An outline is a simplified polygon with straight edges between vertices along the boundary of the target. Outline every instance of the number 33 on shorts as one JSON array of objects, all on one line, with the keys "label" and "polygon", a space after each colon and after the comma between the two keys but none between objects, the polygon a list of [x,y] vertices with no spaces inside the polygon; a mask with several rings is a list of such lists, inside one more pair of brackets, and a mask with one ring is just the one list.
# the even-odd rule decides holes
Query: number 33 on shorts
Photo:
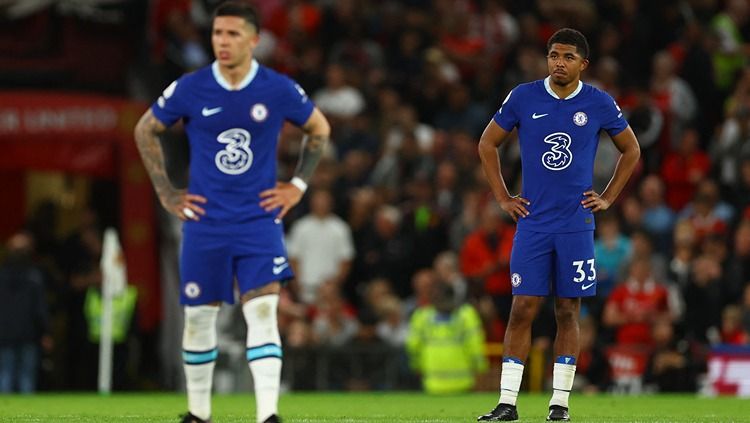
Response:
[{"label": "number 33 on shorts", "polygon": [[596,278],[595,260],[594,258],[586,260],[577,260],[572,262],[573,267],[574,265],[575,274],[573,278],[573,282],[578,283],[583,283],[582,290],[586,290],[595,284]]}]

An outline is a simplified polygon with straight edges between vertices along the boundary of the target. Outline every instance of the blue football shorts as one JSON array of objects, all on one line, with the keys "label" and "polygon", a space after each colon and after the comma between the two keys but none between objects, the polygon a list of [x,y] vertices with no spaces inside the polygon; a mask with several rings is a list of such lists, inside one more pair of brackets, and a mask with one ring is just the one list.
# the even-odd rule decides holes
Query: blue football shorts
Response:
[{"label": "blue football shorts", "polygon": [[552,296],[571,298],[596,296],[596,273],[594,253],[594,231],[587,231],[567,233],[544,233],[528,231],[517,231],[514,239],[510,262],[511,282],[513,295],[544,296]]},{"label": "blue football shorts", "polygon": [[183,239],[180,263],[181,303],[187,305],[199,305],[217,301],[221,301],[231,304],[235,303],[235,280],[240,294],[252,289],[256,289],[275,281],[285,282],[294,276],[287,257],[282,224],[274,223],[274,219],[262,219],[250,225],[214,226],[200,222],[186,222],[183,228]]}]

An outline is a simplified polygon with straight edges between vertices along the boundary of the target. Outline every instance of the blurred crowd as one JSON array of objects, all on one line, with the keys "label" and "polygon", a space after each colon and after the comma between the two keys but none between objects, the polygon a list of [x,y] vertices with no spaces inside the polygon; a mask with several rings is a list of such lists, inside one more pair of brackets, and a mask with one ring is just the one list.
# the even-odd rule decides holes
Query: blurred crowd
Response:
[{"label": "blurred crowd", "polygon": [[[278,0],[257,2],[264,19],[256,59],[296,79],[332,123],[332,143],[302,203],[286,218],[287,246],[296,277],[281,294],[280,321],[285,347],[344,346],[362,342],[403,348],[409,341],[411,320],[448,286],[453,297],[446,316],[468,305],[478,316],[486,342],[501,342],[510,307],[509,259],[515,227],[490,196],[476,150],[479,136],[509,90],[517,84],[546,77],[545,41],[557,29],[568,25],[583,31],[591,45],[591,66],[583,75],[584,81],[609,92],[618,102],[641,143],[642,162],[615,206],[597,216],[596,244],[597,296],[584,303],[578,379],[584,390],[595,391],[614,387],[611,355],[624,351],[643,359],[642,382],[664,391],[696,391],[710,347],[721,344],[750,345],[750,4],[747,0],[590,1],[416,0]],[[176,77],[212,60],[208,36],[213,0],[156,0],[146,3],[144,53],[134,57],[126,95],[151,102]],[[281,179],[291,177],[300,149],[301,132],[290,126],[282,132],[279,155]],[[605,134],[597,154],[594,190],[602,191],[613,171],[618,153]],[[501,147],[502,170],[512,192],[518,192],[521,183],[518,145],[515,141]],[[554,334],[554,318],[548,301],[534,326],[534,347],[548,353]],[[3,267],[14,265],[11,254]]]}]

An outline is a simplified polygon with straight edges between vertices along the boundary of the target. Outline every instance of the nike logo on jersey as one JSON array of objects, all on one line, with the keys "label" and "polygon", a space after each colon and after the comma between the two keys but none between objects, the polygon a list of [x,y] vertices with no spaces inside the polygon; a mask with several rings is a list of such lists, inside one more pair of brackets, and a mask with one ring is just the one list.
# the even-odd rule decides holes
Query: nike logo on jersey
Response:
[{"label": "nike logo on jersey", "polygon": [[548,113],[542,114],[538,114],[534,113],[533,115],[532,113],[532,119],[536,120],[537,119],[544,117],[548,115]]},{"label": "nike logo on jersey", "polygon": [[272,271],[273,274],[276,275],[280,274],[283,270],[287,268],[289,264],[288,263],[284,263],[284,264],[277,266],[273,266]]},{"label": "nike logo on jersey", "polygon": [[593,286],[594,284],[595,286],[595,282],[594,282],[592,283],[591,283],[587,285],[586,284],[582,285],[582,290],[586,290]]},{"label": "nike logo on jersey", "polygon": [[281,264],[286,262],[286,258],[282,256],[277,256],[279,257],[274,257],[273,261],[274,265],[281,265]]},{"label": "nike logo on jersey", "polygon": [[218,113],[222,111],[222,107],[218,107],[212,108],[203,107],[202,111],[201,112],[202,116],[206,117],[211,116]]}]

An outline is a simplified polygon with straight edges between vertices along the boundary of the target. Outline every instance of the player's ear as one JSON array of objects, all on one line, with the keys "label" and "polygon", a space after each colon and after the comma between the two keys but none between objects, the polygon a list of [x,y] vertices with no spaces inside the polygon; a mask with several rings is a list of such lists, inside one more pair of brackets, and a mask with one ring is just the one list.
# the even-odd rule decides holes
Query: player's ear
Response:
[{"label": "player's ear", "polygon": [[581,67],[581,72],[588,68],[589,63],[589,60],[585,58],[582,60]]}]

